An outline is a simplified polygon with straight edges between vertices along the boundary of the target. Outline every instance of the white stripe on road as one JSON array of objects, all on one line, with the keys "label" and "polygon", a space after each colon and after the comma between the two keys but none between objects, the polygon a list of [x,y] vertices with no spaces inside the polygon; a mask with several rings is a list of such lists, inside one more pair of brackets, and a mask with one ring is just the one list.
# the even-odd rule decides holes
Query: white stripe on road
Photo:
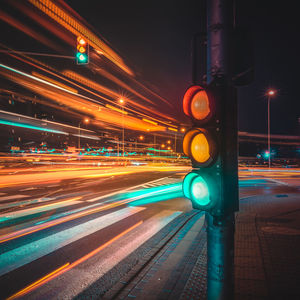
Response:
[{"label": "white stripe on road", "polygon": [[2,201],[14,199],[18,199],[22,198],[31,197],[28,195],[16,194],[18,195],[13,195],[0,197],[0,202]]},{"label": "white stripe on road", "polygon": [[[88,270],[84,267],[78,268],[74,268],[65,273],[63,280],[59,277],[47,283],[45,291],[55,289],[57,293],[56,296],[57,299],[73,299],[77,295],[81,293],[84,287],[90,286],[96,281],[134,251],[157,233],[183,212],[176,211],[164,210],[145,221],[136,231],[127,235],[120,240],[117,245],[111,244],[99,260],[96,256],[89,264]],[[67,291],[65,288],[66,284],[68,287]]]},{"label": "white stripe on road", "polygon": [[[38,189],[37,187],[28,187],[30,188],[26,188],[19,191],[27,191],[31,190]],[[48,187],[49,187],[49,186],[48,185]]]},{"label": "white stripe on road", "polygon": [[[33,199],[20,201],[16,202],[12,202],[3,204],[1,204],[1,209],[5,209],[15,207],[22,207],[26,205],[38,203],[41,204],[48,201],[53,200],[55,200],[55,198],[44,198],[40,199]],[[42,199],[42,203],[41,201]]]},{"label": "white stripe on road", "polygon": [[77,197],[66,200],[63,200],[59,203],[45,204],[47,205],[39,206],[35,207],[8,213],[0,214],[0,222],[2,222],[26,216],[37,213],[64,207],[69,206],[70,206],[83,202],[77,200],[81,198],[82,197]]},{"label": "white stripe on road", "polygon": [[102,229],[122,220],[145,209],[142,207],[129,207],[92,220],[43,238],[39,240],[29,243],[0,255],[0,276],[31,262],[50,253],[71,243]]},{"label": "white stripe on road", "polygon": [[276,183],[281,185],[285,185],[288,186],[289,184],[285,182],[279,181],[281,180],[271,179],[267,179],[268,181],[272,181]]},{"label": "white stripe on road", "polygon": [[121,190],[119,189],[118,191],[103,195],[104,196],[97,197],[87,200],[89,202],[94,202],[102,199],[105,198],[113,196],[119,194],[129,191],[130,191],[139,187],[143,187],[146,184],[152,183],[156,182],[161,181],[167,178],[168,177],[163,177],[165,178],[160,178],[152,181],[134,186]]}]

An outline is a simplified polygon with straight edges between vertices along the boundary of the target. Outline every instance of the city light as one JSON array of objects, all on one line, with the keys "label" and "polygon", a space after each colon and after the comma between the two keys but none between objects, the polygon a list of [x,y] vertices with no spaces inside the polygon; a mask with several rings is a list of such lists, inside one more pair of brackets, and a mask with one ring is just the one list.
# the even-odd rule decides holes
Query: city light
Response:
[{"label": "city light", "polygon": [[275,95],[276,91],[275,93],[275,90],[271,89],[272,90],[268,90],[267,95],[269,96],[271,96]]}]

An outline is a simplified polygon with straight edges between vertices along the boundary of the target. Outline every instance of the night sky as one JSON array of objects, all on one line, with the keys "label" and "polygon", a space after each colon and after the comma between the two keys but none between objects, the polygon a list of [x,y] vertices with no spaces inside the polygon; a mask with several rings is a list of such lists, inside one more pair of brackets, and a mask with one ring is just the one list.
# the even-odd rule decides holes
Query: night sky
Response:
[{"label": "night sky", "polygon": [[[191,42],[193,34],[199,32],[199,20],[200,16],[199,1],[193,0],[159,0],[144,1],[138,0],[122,1],[118,0],[102,1],[95,1],[70,0],[66,2],[95,28],[97,32],[107,40],[120,54],[146,84],[178,107],[178,120],[184,120],[181,103],[184,92],[191,83]],[[239,101],[239,130],[256,133],[267,133],[267,99],[265,95],[267,88],[274,88],[278,91],[271,104],[271,133],[277,134],[294,135],[300,135],[298,118],[300,117],[299,77],[298,72],[300,66],[299,59],[300,48],[299,35],[300,22],[296,7],[284,6],[284,2],[266,0],[262,1],[238,1],[237,14],[237,23],[248,27],[253,36],[255,59],[255,81],[249,85],[238,89]]]}]

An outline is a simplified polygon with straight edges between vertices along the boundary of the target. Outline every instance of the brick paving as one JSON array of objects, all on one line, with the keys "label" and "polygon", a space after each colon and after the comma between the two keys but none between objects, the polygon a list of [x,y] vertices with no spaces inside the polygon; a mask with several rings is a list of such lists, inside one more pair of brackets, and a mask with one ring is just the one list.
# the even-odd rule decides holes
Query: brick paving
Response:
[{"label": "brick paving", "polygon": [[[300,199],[299,194],[288,194],[284,195],[267,195],[253,196],[241,199],[240,204],[240,210],[236,215],[235,250],[235,300],[251,300],[270,299],[274,300],[287,299],[300,299]],[[204,225],[200,230],[194,220],[191,224],[186,226],[184,230],[177,235],[164,250],[164,253],[160,253],[151,262],[150,267],[138,277],[136,281],[132,282],[130,288],[125,290],[114,299],[126,299],[130,298],[143,299],[181,299],[206,299],[206,234]],[[114,293],[107,293],[105,299],[109,299]],[[190,235],[187,230],[191,231]]]},{"label": "brick paving", "polygon": [[240,201],[240,211],[237,215],[236,220],[235,253],[235,299],[300,299],[300,198],[298,194],[289,194],[285,195],[272,195],[251,197]]}]

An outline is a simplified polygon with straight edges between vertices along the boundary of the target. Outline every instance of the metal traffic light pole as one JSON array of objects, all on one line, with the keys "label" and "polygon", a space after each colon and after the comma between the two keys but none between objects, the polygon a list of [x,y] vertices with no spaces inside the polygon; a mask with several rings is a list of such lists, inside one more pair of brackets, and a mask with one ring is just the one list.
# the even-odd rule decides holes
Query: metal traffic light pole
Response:
[{"label": "metal traffic light pole", "polygon": [[[231,100],[230,95],[226,94],[223,99],[225,103],[222,107],[231,106],[233,110],[226,108],[224,126],[224,136],[220,148],[224,151],[223,155],[224,159],[222,167],[224,171],[223,178],[224,189],[220,197],[224,197],[223,202],[231,207],[227,208],[222,216],[213,216],[207,212],[206,214],[207,234],[207,300],[234,299],[234,229],[235,225],[234,216],[234,210],[236,210],[237,194],[237,139],[236,134],[237,129],[236,120],[237,119],[235,105],[229,102],[236,101],[236,96],[234,92]],[[207,84],[217,79],[221,79],[226,89],[232,88],[231,77],[230,45],[233,29],[233,0],[207,0]],[[230,120],[230,114],[233,120]],[[233,137],[229,136],[233,133]],[[228,137],[230,141],[226,140]]]}]

